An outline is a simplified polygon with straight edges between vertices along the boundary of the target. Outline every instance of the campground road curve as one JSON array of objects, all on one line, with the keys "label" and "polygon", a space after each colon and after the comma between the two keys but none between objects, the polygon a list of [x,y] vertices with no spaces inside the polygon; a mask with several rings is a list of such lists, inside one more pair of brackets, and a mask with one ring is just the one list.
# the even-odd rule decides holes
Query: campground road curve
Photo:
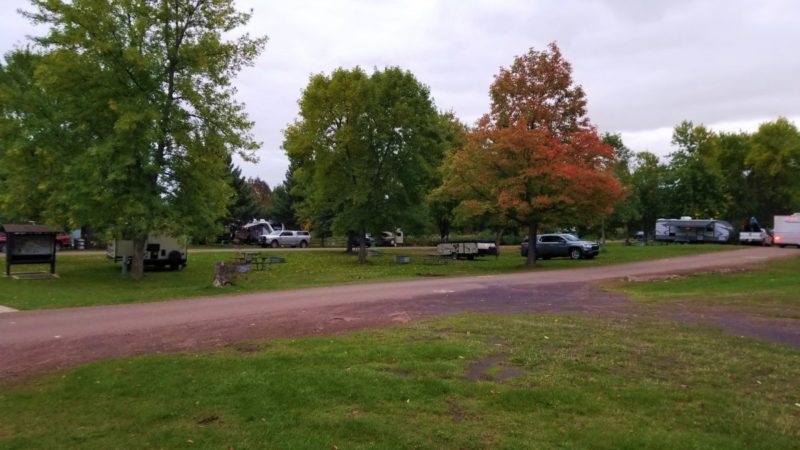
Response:
[{"label": "campground road curve", "polygon": [[[580,303],[591,305],[594,296],[581,290],[589,282],[621,278],[693,273],[719,269],[751,266],[755,263],[800,255],[797,249],[752,247],[744,249],[610,266],[495,275],[428,279],[264,292],[136,304],[18,312],[0,314],[0,378],[42,371],[102,359],[139,354],[167,352],[227,345],[242,340],[327,333],[406,321],[423,316],[473,310],[490,310],[494,302],[505,307],[498,312],[514,311],[514,303],[538,295],[540,309],[559,310],[560,292],[572,292],[572,297],[564,300],[565,304]],[[460,298],[475,299],[473,303],[456,304]]]}]

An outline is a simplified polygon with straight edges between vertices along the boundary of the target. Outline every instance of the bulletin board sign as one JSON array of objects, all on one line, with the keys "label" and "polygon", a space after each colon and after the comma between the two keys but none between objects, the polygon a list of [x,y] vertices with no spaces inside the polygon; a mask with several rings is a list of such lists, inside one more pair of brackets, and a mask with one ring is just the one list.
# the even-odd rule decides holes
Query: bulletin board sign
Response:
[{"label": "bulletin board sign", "polygon": [[6,236],[6,275],[11,277],[11,266],[25,264],[48,264],[50,268],[50,273],[55,274],[56,251],[55,240],[57,232],[53,228],[42,225],[31,225],[7,224],[3,226]]}]

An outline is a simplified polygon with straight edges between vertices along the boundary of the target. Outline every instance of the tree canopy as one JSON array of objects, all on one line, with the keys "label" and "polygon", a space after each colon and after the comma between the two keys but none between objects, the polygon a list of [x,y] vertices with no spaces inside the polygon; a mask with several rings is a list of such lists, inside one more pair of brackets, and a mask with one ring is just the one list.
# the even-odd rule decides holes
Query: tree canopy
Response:
[{"label": "tree canopy", "polygon": [[[2,165],[15,165],[35,154],[40,163],[19,165],[43,197],[38,203],[59,209],[72,227],[87,224],[121,238],[133,238],[135,245],[133,275],[141,278],[144,243],[149,233],[179,232],[202,236],[213,235],[234,193],[229,183],[228,158],[233,152],[251,160],[258,145],[249,133],[252,126],[241,104],[234,99],[233,79],[242,67],[252,64],[265,44],[265,38],[253,38],[246,34],[230,40],[233,31],[249,22],[250,14],[236,11],[230,1],[214,0],[107,1],[103,0],[33,0],[34,10],[24,14],[35,23],[49,26],[47,34],[34,39],[40,54],[32,75],[35,87],[45,99],[47,127],[31,127],[19,119],[19,111],[4,114],[5,120],[17,120],[26,133],[7,143]],[[13,192],[3,198],[7,206],[21,200]],[[49,160],[54,170],[39,170]]]},{"label": "tree canopy", "polygon": [[[293,167],[291,178],[297,183],[293,192],[302,199],[297,207],[298,215],[306,221],[321,223],[325,217],[333,217],[330,227],[338,233],[355,232],[359,235],[399,227],[409,230],[419,229],[428,218],[424,199],[435,178],[436,170],[442,157],[442,139],[440,135],[439,119],[428,91],[412,74],[395,67],[368,74],[359,68],[350,70],[337,69],[330,75],[319,74],[312,77],[300,100],[300,118],[286,130],[284,145]],[[363,242],[360,251],[360,261],[366,261]]]}]

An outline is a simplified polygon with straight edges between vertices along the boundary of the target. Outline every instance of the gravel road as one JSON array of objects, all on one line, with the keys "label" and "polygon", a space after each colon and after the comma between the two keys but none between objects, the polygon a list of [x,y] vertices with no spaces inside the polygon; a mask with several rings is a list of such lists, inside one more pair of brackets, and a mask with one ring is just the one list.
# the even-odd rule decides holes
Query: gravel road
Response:
[{"label": "gravel road", "polygon": [[592,287],[594,282],[628,277],[641,278],[751,266],[756,262],[800,255],[797,249],[753,248],[611,266],[486,276],[440,278],[267,292],[137,304],[20,312],[0,314],[0,378],[20,376],[102,359],[140,354],[167,352],[223,346],[242,340],[310,335],[407,322],[416,318],[467,311],[490,311],[504,313],[535,311],[624,311],[630,304],[622,295],[599,293]]}]

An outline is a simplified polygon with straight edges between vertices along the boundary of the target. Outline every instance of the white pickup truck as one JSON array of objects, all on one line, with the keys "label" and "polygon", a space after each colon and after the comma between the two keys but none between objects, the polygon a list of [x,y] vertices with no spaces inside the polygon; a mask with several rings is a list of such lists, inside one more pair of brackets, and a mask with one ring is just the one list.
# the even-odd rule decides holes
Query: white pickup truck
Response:
[{"label": "white pickup truck", "polygon": [[271,233],[259,236],[259,242],[262,247],[270,247],[274,248],[283,247],[294,247],[307,248],[310,242],[310,232],[305,231],[277,230]]},{"label": "white pickup truck", "polygon": [[742,244],[757,245],[768,246],[772,245],[772,236],[767,229],[762,228],[758,231],[743,231],[739,233],[739,243]]}]

